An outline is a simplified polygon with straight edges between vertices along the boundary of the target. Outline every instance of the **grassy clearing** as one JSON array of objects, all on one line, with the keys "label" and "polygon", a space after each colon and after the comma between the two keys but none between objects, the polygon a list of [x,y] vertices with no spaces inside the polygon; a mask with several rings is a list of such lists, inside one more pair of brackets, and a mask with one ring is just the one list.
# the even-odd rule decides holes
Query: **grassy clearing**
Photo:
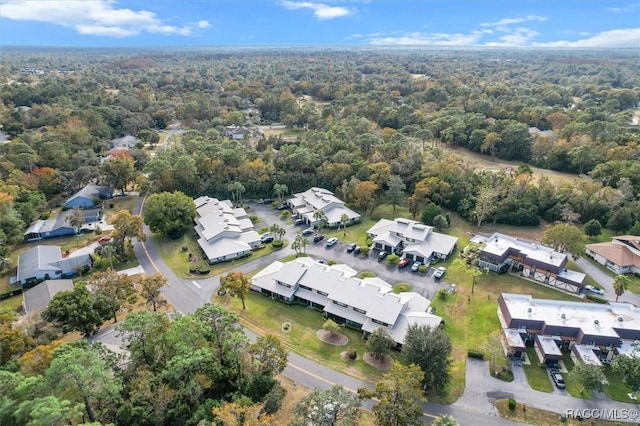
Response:
[{"label": "grassy clearing", "polygon": [[544,392],[553,392],[553,386],[548,375],[546,367],[539,362],[537,355],[533,347],[527,347],[527,354],[531,364],[523,366],[528,382],[532,389]]},{"label": "grassy clearing", "polygon": [[376,222],[376,220],[364,217],[360,223],[347,227],[346,230],[344,228],[338,229],[330,229],[326,228],[321,232],[329,238],[334,237],[349,243],[353,242],[364,247],[366,245],[367,237],[367,230],[371,228]]},{"label": "grassy clearing", "polygon": [[569,426],[582,426],[586,425],[595,426],[619,425],[622,423],[590,419],[588,420],[578,420],[571,418],[562,423],[559,419],[560,414],[527,406],[518,402],[515,410],[509,410],[507,399],[501,399],[493,403],[498,410],[500,416],[506,419],[527,424],[539,426],[555,426],[559,424],[563,424]]},{"label": "grassy clearing", "polygon": [[[255,250],[252,255],[247,257],[213,265],[208,264],[198,246],[195,233],[191,232],[187,232],[177,239],[173,239],[167,236],[155,234],[152,237],[160,254],[163,259],[175,274],[183,278],[192,278],[195,276],[189,273],[189,269],[199,267],[203,269],[209,269],[210,273],[206,275],[198,275],[195,277],[205,277],[219,274],[249,262],[277,250],[270,244]],[[189,253],[194,254],[196,262],[189,262]]]},{"label": "grassy clearing", "polygon": [[122,210],[126,210],[132,212],[138,199],[138,195],[127,195],[122,197],[115,197],[109,200],[105,200],[103,204],[104,210],[104,214],[109,224],[111,217],[117,213]]},{"label": "grassy clearing", "polygon": [[604,371],[605,375],[609,384],[608,386],[605,386],[604,391],[607,396],[612,399],[617,401],[636,404],[638,400],[633,400],[627,395],[630,393],[630,389],[625,385],[622,375],[613,371],[610,365],[604,365]]},{"label": "grassy clearing", "polygon": [[0,302],[0,308],[7,308],[13,311],[17,312],[21,308],[23,300],[23,296],[21,295],[17,295],[1,301]]},{"label": "grassy clearing", "polygon": [[[348,343],[343,346],[336,346],[325,343],[316,337],[316,331],[321,329],[325,320],[321,312],[299,305],[285,305],[262,295],[250,292],[246,301],[247,310],[242,311],[240,301],[236,299],[221,299],[216,296],[215,300],[225,304],[241,316],[241,324],[259,334],[271,334],[277,336],[286,347],[293,351],[323,364],[329,367],[361,379],[376,382],[383,376],[381,371],[365,363],[361,357],[366,352],[365,341],[360,332],[347,328],[343,328],[339,331],[348,337]],[[356,360],[349,360],[342,357],[341,353],[348,350],[355,350],[359,356]],[[282,327],[283,322],[290,322],[292,326],[290,332],[283,332]]]}]

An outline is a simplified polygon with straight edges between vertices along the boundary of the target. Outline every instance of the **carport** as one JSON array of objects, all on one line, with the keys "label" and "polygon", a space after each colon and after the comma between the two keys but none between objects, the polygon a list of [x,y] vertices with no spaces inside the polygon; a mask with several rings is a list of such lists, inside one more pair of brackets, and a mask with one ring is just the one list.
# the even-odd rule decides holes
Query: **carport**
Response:
[{"label": "carport", "polygon": [[549,365],[550,364],[557,364],[559,360],[561,360],[563,356],[561,351],[556,341],[553,337],[547,336],[535,335],[535,351],[537,355],[540,362],[541,363]]},{"label": "carport", "polygon": [[522,359],[526,350],[525,344],[523,340],[521,335],[518,330],[510,329],[503,329],[504,336],[507,346],[508,354],[512,357]]}]

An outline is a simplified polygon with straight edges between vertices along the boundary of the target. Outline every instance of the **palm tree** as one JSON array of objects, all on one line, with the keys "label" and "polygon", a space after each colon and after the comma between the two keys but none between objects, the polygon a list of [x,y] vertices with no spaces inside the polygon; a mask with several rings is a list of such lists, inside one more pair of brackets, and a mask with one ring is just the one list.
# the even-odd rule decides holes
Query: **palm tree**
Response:
[{"label": "palm tree", "polygon": [[346,236],[346,227],[349,222],[349,216],[345,213],[344,213],[341,215],[340,222],[343,226],[343,236]]},{"label": "palm tree", "polygon": [[321,210],[316,210],[318,211],[314,212],[313,217],[316,221],[320,221],[321,222],[319,227],[320,227],[321,230],[326,224],[327,222],[327,217],[325,213]]},{"label": "palm tree", "polygon": [[630,283],[630,280],[628,276],[624,275],[617,275],[614,280],[614,284],[613,284],[615,295],[616,293],[616,301],[617,303],[619,297],[623,295],[627,288]]},{"label": "palm tree", "polygon": [[286,233],[286,230],[277,224],[273,224],[270,228],[270,231],[276,236],[278,240],[281,240],[283,235]]}]

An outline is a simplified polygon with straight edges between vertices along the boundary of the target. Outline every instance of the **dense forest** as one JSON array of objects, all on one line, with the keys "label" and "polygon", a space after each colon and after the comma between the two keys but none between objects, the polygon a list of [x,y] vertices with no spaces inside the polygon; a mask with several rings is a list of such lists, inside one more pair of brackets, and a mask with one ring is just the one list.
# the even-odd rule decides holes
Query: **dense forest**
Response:
[{"label": "dense forest", "polygon": [[[560,220],[585,223],[593,219],[619,232],[629,231],[638,220],[640,185],[640,64],[634,51],[385,50],[298,50],[294,49],[165,51],[61,50],[49,53],[5,50],[0,68],[0,122],[11,141],[0,145],[0,232],[5,246],[21,239],[25,226],[48,211],[49,202],[90,182],[108,183],[119,190],[134,184],[145,191],[179,190],[191,195],[262,197],[271,195],[274,184],[286,185],[291,192],[317,185],[334,190],[357,208],[369,209],[382,200],[406,193],[412,213],[419,218],[427,207],[442,207],[458,212],[469,221],[529,225]],[[485,154],[487,158],[524,161],[521,167],[496,172],[479,171],[447,149],[451,146]],[[282,122],[293,137],[266,133],[265,137],[234,140],[224,135],[225,126],[267,125]],[[528,165],[581,175],[571,183],[534,179]],[[127,134],[136,136],[147,145],[106,157],[111,139]],[[159,133],[173,122],[186,132],[173,135],[163,149],[152,150]]]}]

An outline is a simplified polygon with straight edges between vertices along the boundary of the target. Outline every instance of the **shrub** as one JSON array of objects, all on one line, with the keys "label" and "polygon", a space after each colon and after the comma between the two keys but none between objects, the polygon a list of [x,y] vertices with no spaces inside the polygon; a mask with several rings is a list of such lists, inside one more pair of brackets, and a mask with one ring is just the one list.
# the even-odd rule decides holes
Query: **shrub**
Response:
[{"label": "shrub", "polygon": [[511,410],[515,410],[516,406],[516,400],[513,398],[509,398],[508,401],[508,408]]},{"label": "shrub", "polygon": [[362,247],[361,249],[361,253],[366,256],[368,255],[370,251],[370,247],[366,246],[367,247]]},{"label": "shrub", "polygon": [[269,393],[264,397],[263,402],[264,409],[267,414],[273,414],[281,408],[285,393],[285,391],[279,383],[276,383]]},{"label": "shrub", "polygon": [[484,360],[484,353],[480,351],[474,350],[468,350],[468,357],[477,359]]},{"label": "shrub", "polygon": [[394,254],[389,254],[391,255],[388,255],[386,260],[387,264],[392,265],[397,265],[400,259],[398,255]]},{"label": "shrub", "polygon": [[250,215],[249,217],[252,223],[257,223],[261,220],[257,217],[259,216],[254,215]]},{"label": "shrub", "polygon": [[418,272],[422,274],[425,274],[427,272],[428,268],[426,265],[422,265],[418,268]]},{"label": "shrub", "polygon": [[46,220],[50,218],[50,214],[49,212],[45,212],[41,214],[40,217],[41,220]]},{"label": "shrub", "polygon": [[586,235],[591,236],[596,236],[601,234],[602,228],[601,223],[596,219],[590,219],[584,226],[584,231]]},{"label": "shrub", "polygon": [[356,350],[351,350],[347,351],[347,356],[349,359],[354,360],[357,358],[357,354]]},{"label": "shrub", "polygon": [[96,225],[95,229],[95,233],[96,235],[100,235],[104,232],[103,231],[99,225]]},{"label": "shrub", "polygon": [[284,241],[282,240],[276,240],[272,242],[272,247],[275,248],[282,248],[284,245]]},{"label": "shrub", "polygon": [[66,206],[63,206],[61,210],[63,211],[67,211],[67,210],[71,209],[71,207],[64,205]]},{"label": "shrub", "polygon": [[368,278],[372,278],[376,276],[375,273],[368,271],[362,271],[356,276],[361,279]]},{"label": "shrub", "polygon": [[449,293],[445,288],[438,290],[437,294],[440,300],[446,300],[448,297]]},{"label": "shrub", "polygon": [[282,219],[287,219],[291,214],[292,213],[288,210],[284,210],[280,213],[279,217]]},{"label": "shrub", "polygon": [[607,304],[608,302],[606,299],[596,296],[589,294],[587,294],[586,297],[589,300],[598,303],[603,304]]},{"label": "shrub", "polygon": [[182,252],[184,252],[188,251],[188,246],[182,246],[181,248]]}]

